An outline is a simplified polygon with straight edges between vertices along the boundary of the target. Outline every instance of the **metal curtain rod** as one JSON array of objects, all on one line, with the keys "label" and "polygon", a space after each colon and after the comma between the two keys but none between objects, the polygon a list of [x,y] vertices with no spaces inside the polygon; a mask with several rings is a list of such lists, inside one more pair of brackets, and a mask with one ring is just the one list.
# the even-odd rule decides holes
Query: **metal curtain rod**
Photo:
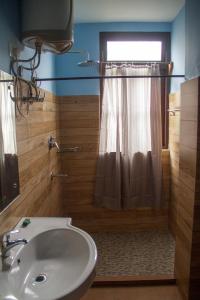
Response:
[{"label": "metal curtain rod", "polygon": [[[135,75],[131,76],[90,76],[72,77],[61,77],[43,78],[35,78],[35,81],[39,82],[50,81],[60,81],[77,80],[85,80],[104,79],[112,79],[125,78],[123,79],[130,78],[185,78],[185,75],[144,75]],[[0,83],[11,82],[9,83],[13,82],[12,78],[11,80],[7,79],[9,80],[0,80]]]},{"label": "metal curtain rod", "polygon": [[45,78],[35,79],[38,81],[50,81],[75,80],[85,80],[102,79],[108,79],[127,78],[185,78],[185,75],[150,75],[144,76],[140,75],[138,76],[135,75],[131,76],[90,76],[72,77],[65,77],[49,78]]}]

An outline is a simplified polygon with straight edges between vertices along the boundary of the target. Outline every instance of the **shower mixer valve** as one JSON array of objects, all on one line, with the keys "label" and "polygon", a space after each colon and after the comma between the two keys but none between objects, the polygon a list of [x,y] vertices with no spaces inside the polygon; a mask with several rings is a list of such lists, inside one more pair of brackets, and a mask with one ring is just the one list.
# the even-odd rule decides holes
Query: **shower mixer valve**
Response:
[{"label": "shower mixer valve", "polygon": [[48,140],[48,146],[49,150],[50,150],[55,147],[56,149],[57,147],[58,152],[60,152],[60,148],[57,142],[56,143],[56,139],[54,137],[50,136]]},{"label": "shower mixer valve", "polygon": [[60,149],[60,148],[55,138],[51,136],[50,136],[48,140],[48,147],[50,151],[52,148],[56,148],[58,153],[69,152],[77,152],[81,149],[80,148],[75,146],[76,147],[71,147]]}]

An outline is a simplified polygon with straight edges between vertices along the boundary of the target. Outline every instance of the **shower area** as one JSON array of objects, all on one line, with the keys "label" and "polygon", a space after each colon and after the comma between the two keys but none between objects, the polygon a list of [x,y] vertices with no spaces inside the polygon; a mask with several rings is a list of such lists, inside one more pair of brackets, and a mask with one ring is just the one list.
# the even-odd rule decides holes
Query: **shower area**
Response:
[{"label": "shower area", "polygon": [[[170,94],[170,77],[173,78],[170,57],[160,50],[160,58],[152,57],[145,59],[127,58],[109,57],[108,46],[108,37],[112,42],[116,40],[117,33],[111,34],[100,33],[100,61],[91,59],[81,62],[80,56],[83,52],[72,51],[68,56],[70,62],[77,66],[82,77],[76,77],[76,67],[69,70],[70,78],[66,78],[65,82],[57,81],[57,88],[62,95],[56,97],[59,109],[59,126],[57,134],[57,139],[61,150],[59,154],[61,173],[69,175],[59,180],[62,195],[63,215],[72,218],[73,224],[89,232],[96,242],[98,254],[95,283],[97,285],[117,283],[152,282],[175,282],[174,271],[175,249],[175,231],[176,223],[175,200],[176,179],[175,175],[177,166],[179,126],[180,120],[180,94]],[[170,47],[169,34],[152,34],[159,48],[163,42],[162,50]],[[57,68],[62,76],[62,59],[58,59]],[[126,38],[129,43],[131,38],[126,33]],[[118,33],[118,39],[123,40],[122,35]],[[126,53],[123,48],[118,54]],[[77,149],[69,152],[63,149]],[[177,77],[184,77],[181,73]],[[89,89],[91,94],[86,94]],[[145,41],[145,36],[141,35]]]},{"label": "shower area", "polygon": [[[62,174],[68,174],[68,177],[60,179],[62,194],[63,215],[72,217],[73,224],[85,230],[91,234],[96,243],[98,251],[97,275],[95,282],[98,284],[105,282],[145,280],[173,280],[174,276],[175,242],[171,228],[174,226],[173,221],[173,216],[169,213],[173,211],[172,203],[170,199],[171,184],[170,177],[170,156],[168,148],[161,151],[162,172],[161,176],[162,180],[161,187],[162,204],[161,207],[155,207],[148,205],[140,207],[122,208],[102,207],[95,202],[94,198],[96,188],[97,176],[97,169],[99,154],[100,122],[100,100],[99,96],[84,96],[66,96],[58,97],[60,120],[59,134],[58,138],[61,149],[77,147],[78,150],[74,152],[64,152],[59,154]],[[170,115],[170,121],[174,122],[180,112],[178,112],[175,117]]]}]

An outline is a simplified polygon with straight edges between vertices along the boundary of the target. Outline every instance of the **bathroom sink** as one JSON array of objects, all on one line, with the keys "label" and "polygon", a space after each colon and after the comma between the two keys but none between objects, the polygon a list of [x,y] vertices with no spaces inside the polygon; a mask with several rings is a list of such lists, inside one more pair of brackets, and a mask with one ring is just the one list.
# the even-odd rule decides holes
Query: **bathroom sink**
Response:
[{"label": "bathroom sink", "polygon": [[[30,300],[34,299],[43,300],[53,300],[60,299],[73,300],[80,299],[90,286],[95,275],[94,270],[97,256],[96,247],[91,237],[85,232],[73,226],[68,226],[68,228],[55,228],[46,230],[36,235],[24,246],[17,253],[12,263],[11,269],[7,272],[1,272],[0,281],[2,278],[2,283],[0,283],[0,299],[11,300]],[[7,292],[2,294],[2,287]]]}]

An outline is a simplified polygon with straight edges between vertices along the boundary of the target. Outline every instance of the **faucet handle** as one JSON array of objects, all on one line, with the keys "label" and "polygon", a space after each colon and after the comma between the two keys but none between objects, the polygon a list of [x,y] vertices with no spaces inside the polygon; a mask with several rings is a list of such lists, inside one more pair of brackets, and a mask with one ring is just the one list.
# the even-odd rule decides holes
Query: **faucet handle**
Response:
[{"label": "faucet handle", "polygon": [[49,150],[50,150],[55,147],[56,148],[58,152],[60,152],[60,148],[56,140],[57,139],[51,136],[48,138],[48,146]]},{"label": "faucet handle", "polygon": [[12,231],[5,232],[3,235],[2,241],[4,245],[4,242],[7,246],[8,245],[12,234],[19,233],[19,230],[10,230]]}]

